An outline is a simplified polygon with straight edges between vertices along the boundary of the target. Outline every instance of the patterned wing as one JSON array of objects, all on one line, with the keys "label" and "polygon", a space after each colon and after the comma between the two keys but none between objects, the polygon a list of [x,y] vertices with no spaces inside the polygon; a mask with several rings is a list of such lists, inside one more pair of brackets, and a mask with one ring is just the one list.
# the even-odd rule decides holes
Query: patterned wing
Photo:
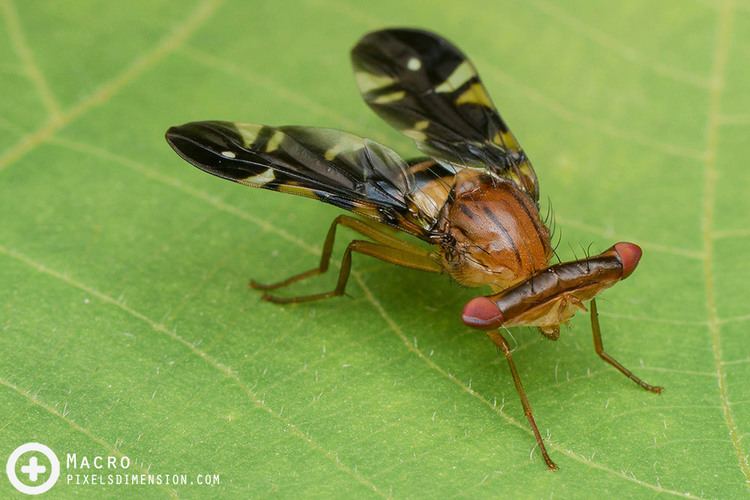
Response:
[{"label": "patterned wing", "polygon": [[536,175],[530,162],[513,135],[494,107],[473,65],[461,51],[444,38],[426,31],[411,29],[387,29],[370,33],[363,37],[353,49],[351,55],[358,87],[368,105],[387,122],[416,141],[421,150],[432,156],[462,166],[486,169],[513,182],[537,202],[539,196]]},{"label": "patterned wing", "polygon": [[330,129],[289,126],[278,127],[219,121],[203,121],[170,128],[166,135],[167,141],[184,160],[209,173],[244,185],[290,193],[320,200],[390,225],[420,237],[426,236],[428,228],[409,200],[409,195],[414,188],[414,179],[407,164],[393,151],[374,142],[353,135]]}]

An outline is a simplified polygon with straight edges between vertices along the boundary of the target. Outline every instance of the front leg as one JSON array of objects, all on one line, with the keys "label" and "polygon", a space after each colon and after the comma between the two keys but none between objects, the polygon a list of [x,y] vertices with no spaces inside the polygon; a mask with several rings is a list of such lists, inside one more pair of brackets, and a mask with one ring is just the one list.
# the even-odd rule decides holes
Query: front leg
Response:
[{"label": "front leg", "polygon": [[550,470],[557,470],[557,465],[553,462],[549,456],[533,415],[532,410],[513,360],[510,347],[505,339],[497,330],[487,332],[488,337],[501,349],[508,363],[515,386],[520,398],[526,416],[528,420],[540,449],[542,455],[546,464]]},{"label": "front leg", "polygon": [[635,375],[607,353],[604,350],[598,317],[598,313],[595,299],[592,298],[590,302],[590,314],[594,345],[596,353],[606,362],[613,366],[644,389],[658,394],[662,392],[663,388],[659,386],[654,386],[647,383]]}]

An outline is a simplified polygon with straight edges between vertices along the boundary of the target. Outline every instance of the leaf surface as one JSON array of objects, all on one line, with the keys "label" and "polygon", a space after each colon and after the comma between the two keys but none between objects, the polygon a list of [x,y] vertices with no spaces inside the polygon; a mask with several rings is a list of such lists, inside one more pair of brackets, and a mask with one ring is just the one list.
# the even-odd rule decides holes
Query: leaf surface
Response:
[{"label": "leaf surface", "polygon": [[[6,418],[0,428],[0,457],[26,441],[42,441],[60,454],[126,455],[134,461],[131,472],[220,473],[219,486],[74,486],[62,479],[54,490],[59,496],[370,497],[494,497],[669,496],[727,498],[748,495],[750,410],[749,276],[750,152],[749,3],[712,1],[599,3],[588,0],[512,2],[381,2],[358,5],[337,0],[309,0],[296,4],[230,1],[30,2],[0,1],[0,265],[0,405]],[[505,362],[483,335],[460,325],[460,308],[477,291],[461,289],[443,277],[396,269],[365,257],[356,257],[349,296],[321,303],[283,307],[262,303],[246,285],[249,278],[272,282],[315,265],[327,226],[338,211],[310,200],[247,189],[206,175],[180,161],[162,139],[167,126],[202,119],[334,127],[380,141],[408,156],[417,153],[409,141],[387,127],[360,100],[349,65],[348,49],[367,31],[391,25],[421,26],[445,35],[471,56],[494,100],[536,166],[543,198],[551,201],[562,237],[561,258],[604,249],[617,241],[637,241],[645,251],[638,272],[603,295],[600,308],[606,350],[639,375],[666,388],[661,397],[644,392],[594,355],[587,318],[579,314],[554,344],[529,329],[513,329],[514,357],[559,473],[547,472],[528,428]],[[333,275],[297,285],[293,292],[309,293],[333,286]],[[343,230],[335,248],[338,257],[350,233]],[[1,497],[15,493],[6,481],[0,482]]]}]

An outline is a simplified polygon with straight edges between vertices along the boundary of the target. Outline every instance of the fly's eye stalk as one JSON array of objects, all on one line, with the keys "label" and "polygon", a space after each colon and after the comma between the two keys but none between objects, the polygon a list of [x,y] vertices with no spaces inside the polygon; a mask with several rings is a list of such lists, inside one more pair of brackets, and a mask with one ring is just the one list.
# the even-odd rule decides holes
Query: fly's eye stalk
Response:
[{"label": "fly's eye stalk", "polygon": [[463,309],[462,318],[463,322],[468,326],[480,329],[484,329],[488,330],[496,328],[502,325],[505,320],[501,311],[498,307],[495,302],[486,297],[481,296],[473,299],[468,302]]},{"label": "fly's eye stalk", "polygon": [[638,245],[627,242],[619,242],[612,247],[617,255],[623,267],[622,275],[621,279],[624,279],[631,275],[637,266],[642,255],[642,250]]}]

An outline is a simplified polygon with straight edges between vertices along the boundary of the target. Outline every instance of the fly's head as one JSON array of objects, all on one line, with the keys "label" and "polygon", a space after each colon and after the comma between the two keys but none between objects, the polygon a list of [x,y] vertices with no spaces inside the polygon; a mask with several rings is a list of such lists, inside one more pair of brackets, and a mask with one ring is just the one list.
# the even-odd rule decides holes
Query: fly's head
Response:
[{"label": "fly's head", "polygon": [[620,242],[599,255],[581,260],[559,264],[550,267],[507,289],[495,294],[471,299],[464,308],[462,318],[466,325],[481,329],[489,330],[504,326],[537,326],[548,338],[555,339],[559,336],[559,325],[568,321],[577,311],[586,309],[584,303],[593,298],[601,291],[630,276],[637,266],[642,254],[641,248],[632,243]]}]

